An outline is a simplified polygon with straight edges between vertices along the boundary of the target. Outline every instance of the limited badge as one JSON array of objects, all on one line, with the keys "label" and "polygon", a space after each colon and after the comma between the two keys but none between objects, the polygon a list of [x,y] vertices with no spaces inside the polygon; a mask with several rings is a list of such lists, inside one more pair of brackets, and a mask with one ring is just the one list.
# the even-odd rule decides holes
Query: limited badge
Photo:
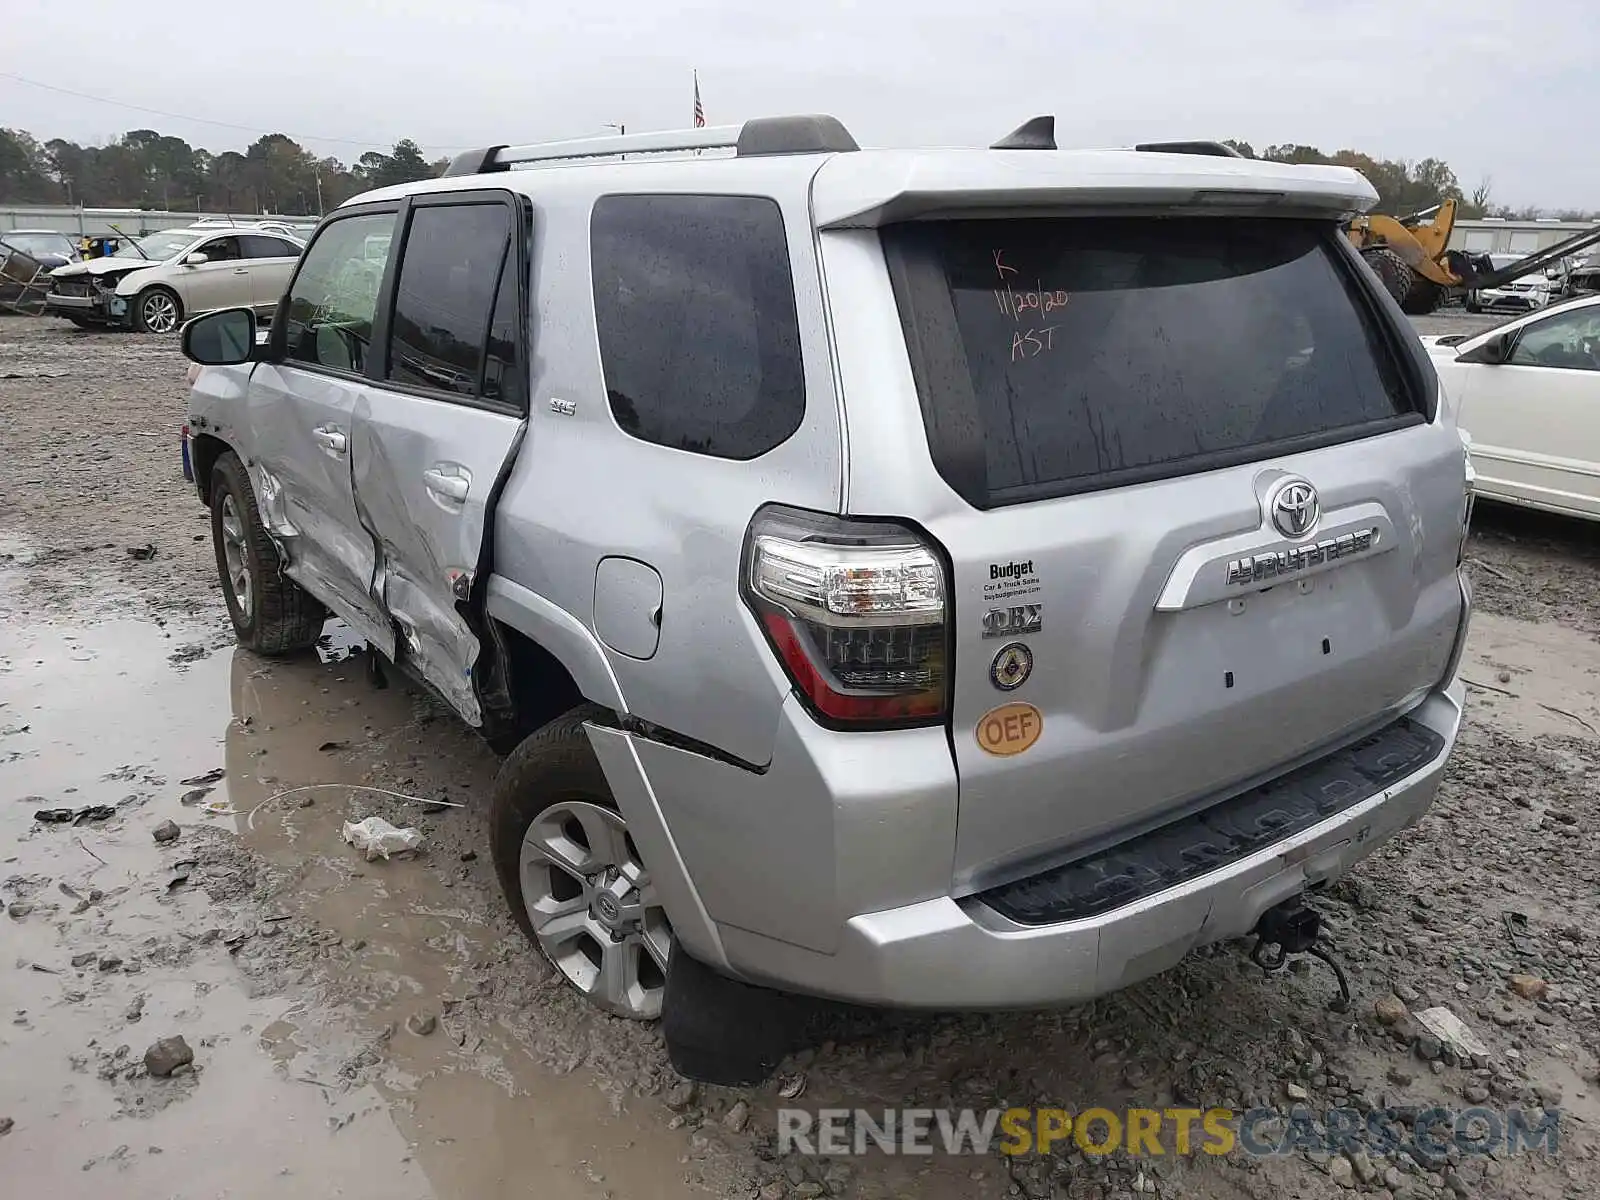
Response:
[{"label": "limited badge", "polygon": [[1014,701],[991,710],[979,720],[976,731],[977,743],[985,752],[998,756],[1010,756],[1020,754],[1033,746],[1042,734],[1042,714],[1034,705]]},{"label": "limited badge", "polygon": [[1021,686],[1030,676],[1033,665],[1033,655],[1027,646],[1020,642],[1013,642],[1002,648],[994,658],[989,673],[992,684],[999,690],[1009,692]]}]

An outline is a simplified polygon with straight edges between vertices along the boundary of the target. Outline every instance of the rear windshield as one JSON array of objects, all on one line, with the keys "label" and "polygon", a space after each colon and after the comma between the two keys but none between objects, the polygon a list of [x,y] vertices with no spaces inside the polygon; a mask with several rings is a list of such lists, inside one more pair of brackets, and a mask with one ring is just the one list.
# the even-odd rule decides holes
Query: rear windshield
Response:
[{"label": "rear windshield", "polygon": [[883,231],[935,461],[952,486],[979,508],[1202,470],[1374,432],[1419,419],[1413,389],[1355,277],[1359,264],[1340,260],[1329,224],[1276,219],[1145,217],[947,221],[892,225]]}]

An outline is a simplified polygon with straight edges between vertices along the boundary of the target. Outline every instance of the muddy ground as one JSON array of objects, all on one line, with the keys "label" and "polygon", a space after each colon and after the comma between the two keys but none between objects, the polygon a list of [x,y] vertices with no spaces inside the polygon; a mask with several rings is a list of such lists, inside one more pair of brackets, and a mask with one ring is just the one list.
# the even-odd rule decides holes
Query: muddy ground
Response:
[{"label": "muddy ground", "polygon": [[[943,1017],[861,1014],[752,1091],[686,1088],[668,1067],[656,1030],[595,1015],[574,999],[511,925],[489,865],[481,804],[497,763],[453,718],[398,682],[377,691],[336,624],[318,654],[271,663],[235,649],[220,599],[205,515],[178,473],[185,367],[170,340],[80,333],[51,321],[0,320],[0,894],[0,1169],[54,1198],[361,1195],[403,1198],[762,1196],[1327,1198],[1355,1189],[1393,1197],[1587,1197],[1600,1193],[1600,831],[1600,539],[1579,524],[1483,508],[1471,548],[1479,605],[1469,656],[1470,720],[1437,805],[1320,901],[1357,994],[1350,1014],[1329,1012],[1332,977],[1321,967],[1266,979],[1232,944],[1197,955],[1169,974],[1086,1007],[1061,1012]],[[800,1107],[1247,1105],[1384,1108],[1547,1106],[1562,1113],[1557,1152],[1416,1159],[1297,1152],[1279,1157],[955,1157],[777,1158],[773,1109]],[[374,814],[421,829],[426,847],[414,859],[366,862],[339,839],[341,822]],[[1449,1006],[1485,1043],[1486,1055],[1466,1061],[1425,1038],[1393,1007]],[[194,1059],[169,1078],[151,1074],[146,1048],[180,1035]],[[1507,986],[1511,974],[1537,977],[1526,1000]],[[170,819],[179,836],[157,843],[152,832]],[[76,824],[35,819],[68,808]]]}]

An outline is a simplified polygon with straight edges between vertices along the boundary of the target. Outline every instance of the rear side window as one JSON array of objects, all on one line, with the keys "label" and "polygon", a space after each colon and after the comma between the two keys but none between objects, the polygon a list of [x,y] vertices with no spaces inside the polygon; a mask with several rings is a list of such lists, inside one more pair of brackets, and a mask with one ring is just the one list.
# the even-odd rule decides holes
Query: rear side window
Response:
[{"label": "rear side window", "polygon": [[502,203],[427,205],[414,209],[400,262],[399,284],[392,317],[388,379],[401,383],[464,395],[477,395],[482,374],[492,308],[500,288],[501,271],[510,248],[511,214]]},{"label": "rear side window", "polygon": [[1422,419],[1396,354],[1323,223],[1227,218],[1054,218],[916,223],[883,231],[934,458],[948,482],[977,507],[990,507],[1224,466],[1310,445],[1356,437]]},{"label": "rear side window", "polygon": [[596,202],[591,225],[593,286],[600,352],[611,410],[620,427],[637,438],[682,450],[731,459],[750,459],[773,449],[797,431],[804,413],[805,392],[791,270],[780,207],[772,199],[721,196],[610,196]]},{"label": "rear side window", "polygon": [[244,235],[239,238],[244,258],[251,259],[286,257],[297,257],[300,250],[288,242],[278,238],[260,235]]}]

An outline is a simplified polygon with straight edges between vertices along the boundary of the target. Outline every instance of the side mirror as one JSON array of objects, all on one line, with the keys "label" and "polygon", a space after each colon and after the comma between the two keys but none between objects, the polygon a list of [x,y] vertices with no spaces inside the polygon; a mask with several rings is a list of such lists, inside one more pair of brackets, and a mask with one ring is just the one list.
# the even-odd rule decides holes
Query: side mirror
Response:
[{"label": "side mirror", "polygon": [[205,264],[209,261],[209,256],[202,252],[196,252],[187,255],[183,260],[183,265],[190,266],[197,266]]},{"label": "side mirror", "polygon": [[256,358],[256,320],[253,311],[247,308],[235,308],[218,311],[189,321],[181,331],[181,350],[191,361],[203,365],[238,365]]},{"label": "side mirror", "polygon": [[1503,332],[1494,335],[1473,349],[1461,353],[1457,360],[1461,362],[1496,365],[1504,363],[1510,355],[1514,339],[1511,332]]}]

